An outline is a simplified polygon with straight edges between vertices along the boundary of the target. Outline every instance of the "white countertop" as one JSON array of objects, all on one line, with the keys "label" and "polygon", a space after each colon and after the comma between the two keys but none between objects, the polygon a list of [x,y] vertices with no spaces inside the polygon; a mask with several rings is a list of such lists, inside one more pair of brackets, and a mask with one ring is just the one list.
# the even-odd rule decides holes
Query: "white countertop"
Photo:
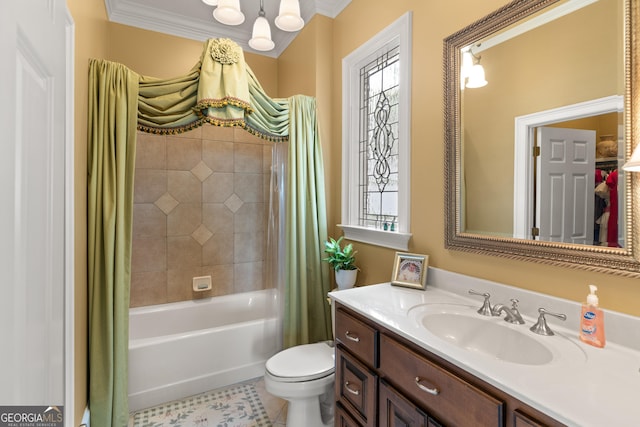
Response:
[{"label": "white countertop", "polygon": [[[640,331],[640,319],[632,316],[605,311],[605,327],[607,342],[605,348],[596,348],[581,342],[578,338],[580,304],[466,276],[430,268],[426,291],[393,286],[387,283],[331,292],[330,297],[423,348],[437,355],[561,422],[571,426],[627,426],[640,425],[640,342],[637,338]],[[491,293],[491,304],[508,303],[510,298],[517,298],[526,325],[512,325],[502,322],[508,327],[524,331],[553,351],[553,361],[543,365],[525,365],[503,361],[459,347],[434,335],[419,323],[414,315],[419,307],[428,304],[464,304],[479,308],[484,298],[467,295],[469,289]],[[547,316],[548,323],[556,335],[547,337],[535,334],[528,329],[537,321],[537,307],[544,307],[549,311],[565,313],[568,318],[564,323]]]}]

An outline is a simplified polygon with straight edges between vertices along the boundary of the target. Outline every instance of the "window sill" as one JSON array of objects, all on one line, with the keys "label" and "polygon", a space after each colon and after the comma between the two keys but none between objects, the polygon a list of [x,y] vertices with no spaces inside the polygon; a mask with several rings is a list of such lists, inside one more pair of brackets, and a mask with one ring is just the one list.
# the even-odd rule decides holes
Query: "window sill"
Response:
[{"label": "window sill", "polygon": [[342,228],[346,239],[399,250],[408,250],[408,242],[411,237],[410,233],[393,232],[348,225],[338,224],[338,226]]}]

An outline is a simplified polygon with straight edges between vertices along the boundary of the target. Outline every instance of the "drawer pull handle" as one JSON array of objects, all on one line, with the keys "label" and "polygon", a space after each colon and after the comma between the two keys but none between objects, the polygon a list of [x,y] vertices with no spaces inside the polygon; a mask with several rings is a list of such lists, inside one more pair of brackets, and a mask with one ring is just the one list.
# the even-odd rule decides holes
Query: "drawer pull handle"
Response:
[{"label": "drawer pull handle", "polygon": [[350,393],[357,396],[360,394],[360,391],[356,389],[351,388],[350,385],[349,381],[346,381],[344,385],[346,390]]},{"label": "drawer pull handle", "polygon": [[350,340],[355,342],[359,342],[360,340],[361,339],[357,336],[352,335],[350,331],[346,331],[345,334],[346,338]]},{"label": "drawer pull handle", "polygon": [[423,380],[421,380],[420,377],[415,377],[415,382],[419,389],[433,395],[438,395],[440,391],[436,388],[429,388],[419,383]]}]

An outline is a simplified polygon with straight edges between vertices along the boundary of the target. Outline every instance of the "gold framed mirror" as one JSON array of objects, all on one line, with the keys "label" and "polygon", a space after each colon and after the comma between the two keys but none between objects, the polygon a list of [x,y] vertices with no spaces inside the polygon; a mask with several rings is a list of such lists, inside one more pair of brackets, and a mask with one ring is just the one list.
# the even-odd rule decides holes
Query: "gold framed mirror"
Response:
[{"label": "gold framed mirror", "polygon": [[[640,205],[640,174],[623,171],[621,167],[635,148],[639,122],[638,113],[638,21],[640,6],[632,0],[516,0],[444,39],[445,143],[445,248],[640,278],[639,221]],[[539,155],[552,146],[552,162],[559,152],[582,164],[582,172],[576,172],[570,164],[559,173],[545,169],[549,156]],[[573,139],[564,136],[556,138],[550,128],[586,131]],[[598,180],[606,183],[610,192],[605,196],[595,191]],[[470,75],[472,65],[483,65],[484,75]],[[532,152],[523,165],[521,153]],[[579,141],[574,143],[557,144],[559,140]],[[607,145],[613,152],[602,150]]]}]

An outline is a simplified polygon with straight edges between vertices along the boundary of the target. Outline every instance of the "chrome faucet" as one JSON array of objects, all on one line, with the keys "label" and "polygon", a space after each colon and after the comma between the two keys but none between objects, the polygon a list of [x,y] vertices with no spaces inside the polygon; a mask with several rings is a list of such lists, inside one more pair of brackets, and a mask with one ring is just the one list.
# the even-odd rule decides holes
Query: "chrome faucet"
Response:
[{"label": "chrome faucet", "polygon": [[492,314],[494,316],[500,316],[503,311],[506,313],[504,320],[510,323],[515,324],[523,324],[525,323],[518,309],[517,305],[519,300],[515,299],[511,299],[512,304],[511,309],[503,304],[497,304],[493,307]]},{"label": "chrome faucet", "polygon": [[565,321],[567,317],[566,315],[558,313],[547,312],[544,308],[539,308],[538,313],[539,311],[539,317],[537,323],[529,329],[535,333],[546,336],[553,336],[554,332],[549,328],[546,322],[545,315],[550,315],[558,318],[561,320]]},{"label": "chrome faucet", "polygon": [[477,310],[478,313],[485,316],[492,316],[492,310],[489,299],[490,299],[490,294],[488,293],[482,293],[475,291],[472,289],[470,289],[468,294],[482,296],[484,297],[484,302],[481,308]]}]

